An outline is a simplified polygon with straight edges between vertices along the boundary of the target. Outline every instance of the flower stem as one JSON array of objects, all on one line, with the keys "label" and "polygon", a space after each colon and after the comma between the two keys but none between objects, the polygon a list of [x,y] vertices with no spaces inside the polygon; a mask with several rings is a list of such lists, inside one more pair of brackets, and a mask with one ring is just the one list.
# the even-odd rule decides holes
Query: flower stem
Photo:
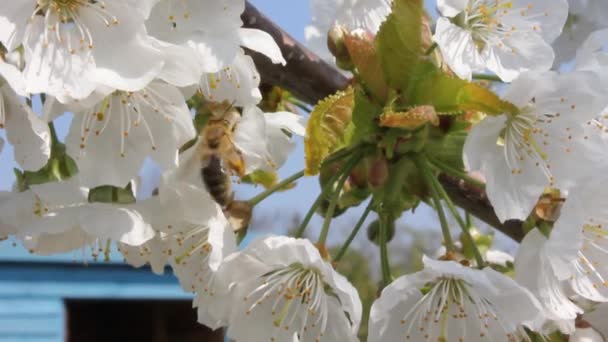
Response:
[{"label": "flower stem", "polygon": [[387,239],[388,235],[388,217],[385,213],[379,216],[379,236],[380,254],[383,286],[388,286],[392,281],[392,277],[390,268],[390,264],[388,254],[388,243]]},{"label": "flower stem", "polygon": [[440,171],[445,173],[463,180],[468,183],[481,189],[485,189],[485,183],[484,183],[469,176],[465,171],[459,170],[440,161],[428,157],[429,162],[436,168]]},{"label": "flower stem", "polygon": [[318,196],[315,201],[311,206],[309,210],[297,230],[295,236],[297,238],[301,238],[304,234],[307,227],[318,207],[322,204],[323,200],[329,193],[332,189],[333,185],[338,179],[341,175],[341,173],[335,173],[330,179],[325,186],[321,189],[321,193]]},{"label": "flower stem", "polygon": [[438,190],[435,183],[436,181],[435,176],[429,168],[426,160],[422,158],[418,158],[416,161],[418,167],[421,171],[424,177],[427,184],[431,191],[431,198],[436,211],[437,211],[438,217],[440,221],[442,233],[444,239],[444,243],[448,252],[455,252],[455,247],[451,235],[448,222],[445,214],[444,209],[441,203],[441,198]]},{"label": "flower stem", "polygon": [[474,80],[484,80],[496,82],[505,83],[499,77],[495,75],[485,74],[473,74],[473,76],[472,76]]},{"label": "flower stem", "polygon": [[324,246],[328,235],[331,222],[336,208],[340,193],[346,181],[349,177],[352,170],[354,168],[361,158],[361,154],[359,152],[346,164],[343,170],[342,174],[334,191],[332,195],[322,228],[321,233],[317,242],[318,246]]},{"label": "flower stem", "polygon": [[365,221],[369,215],[371,211],[373,205],[373,201],[370,201],[369,205],[366,208],[363,214],[358,221],[346,241],[336,255],[333,261],[338,263],[346,253],[352,242],[359,232]]},{"label": "flower stem", "polygon": [[[317,209],[321,204],[323,199],[326,194],[325,189],[323,189],[321,193],[318,196],[315,201],[311,206],[304,219],[298,228],[295,235],[296,238],[301,238],[304,234],[307,227],[314,214]],[[325,188],[329,189],[329,187]]]},{"label": "flower stem", "polygon": [[346,148],[341,150],[340,150],[331,155],[326,159],[323,162],[324,166],[340,160],[350,155],[356,150],[352,148]]},{"label": "flower stem", "polygon": [[296,98],[296,97],[292,95],[288,97],[287,97],[286,101],[296,106],[302,110],[308,113],[309,113],[313,110],[312,109],[309,104],[306,103]]},{"label": "flower stem", "polygon": [[467,241],[472,247],[474,256],[478,267],[481,268],[485,265],[485,262],[478,247],[475,242],[469,230],[469,226],[467,224],[462,218],[459,213],[456,207],[443,187],[435,178],[435,186],[438,190],[439,194],[445,201],[450,211],[458,223],[461,228],[464,237]]},{"label": "flower stem", "polygon": [[278,183],[272,187],[254,197],[248,201],[249,205],[254,206],[258,204],[267,198],[274,193],[281,190],[286,186],[303,177],[305,172],[302,170],[292,175]]}]

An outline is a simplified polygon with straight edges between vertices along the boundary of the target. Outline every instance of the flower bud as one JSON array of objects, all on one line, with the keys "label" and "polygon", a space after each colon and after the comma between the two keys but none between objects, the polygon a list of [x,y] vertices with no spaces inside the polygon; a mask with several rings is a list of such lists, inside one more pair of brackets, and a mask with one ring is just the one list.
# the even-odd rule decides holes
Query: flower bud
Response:
[{"label": "flower bud", "polygon": [[[380,241],[379,237],[380,227],[380,222],[377,220],[371,223],[368,227],[367,232],[368,239],[378,246]],[[387,222],[388,226],[388,234],[386,239],[387,243],[391,241],[395,234],[395,223],[392,221]]]},{"label": "flower bud", "polygon": [[389,167],[388,162],[384,156],[380,156],[374,160],[369,164],[368,175],[368,182],[369,186],[373,189],[377,189],[383,187],[387,181],[389,176]]},{"label": "flower bud", "polygon": [[336,59],[336,65],[344,70],[353,70],[354,66],[350,55],[347,47],[345,44],[345,35],[346,33],[345,28],[339,25],[335,25],[328,31],[327,45],[329,50]]}]

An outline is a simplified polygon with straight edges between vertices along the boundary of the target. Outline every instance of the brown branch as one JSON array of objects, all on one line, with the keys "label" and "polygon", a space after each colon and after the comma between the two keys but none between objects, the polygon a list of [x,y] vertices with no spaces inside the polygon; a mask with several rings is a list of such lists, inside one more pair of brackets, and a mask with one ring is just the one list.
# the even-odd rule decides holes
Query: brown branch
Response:
[{"label": "brown branch", "polygon": [[[287,62],[286,66],[272,64],[266,57],[251,51],[248,52],[253,58],[262,78],[263,83],[279,86],[289,91],[302,100],[308,103],[313,104],[347,86],[349,80],[332,66],[326,63],[311,51],[296,41],[288,34],[261,13],[248,2],[246,9],[242,17],[245,27],[260,29],[269,33],[279,45]],[[524,234],[521,221],[513,220],[501,224],[494,211],[484,191],[468,185],[461,180],[445,175],[440,175],[439,180],[452,199],[454,203],[486,223],[494,227],[516,241],[522,241]]]},{"label": "brown branch", "polygon": [[266,84],[277,85],[289,91],[299,99],[311,104],[315,104],[320,100],[331,94],[335,93],[337,89],[342,89],[346,87],[348,80],[332,66],[323,61],[314,53],[305,47],[261,13],[251,4],[247,3],[245,12],[242,17],[245,27],[259,29],[269,33],[278,44],[287,62],[286,66],[272,64],[270,60],[262,55],[249,51],[262,77],[262,82]]}]

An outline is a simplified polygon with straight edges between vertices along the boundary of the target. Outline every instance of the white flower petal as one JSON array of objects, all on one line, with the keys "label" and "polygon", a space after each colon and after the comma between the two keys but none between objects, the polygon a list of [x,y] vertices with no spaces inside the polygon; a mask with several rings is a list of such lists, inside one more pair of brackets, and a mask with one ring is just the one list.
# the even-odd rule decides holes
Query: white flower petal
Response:
[{"label": "white flower petal", "polygon": [[446,17],[454,17],[466,9],[469,2],[468,0],[437,0],[437,7],[441,14]]},{"label": "white flower petal", "polygon": [[240,41],[242,46],[267,56],[275,64],[279,64],[286,65],[286,62],[279,47],[272,37],[266,32],[256,29],[241,28],[239,32]]},{"label": "white flower petal", "polygon": [[104,9],[115,17],[118,23],[109,26],[103,21],[99,19],[99,12],[93,9],[81,11],[82,20],[90,30],[95,45],[93,52],[97,68],[93,74],[94,79],[99,83],[118,89],[126,91],[138,91],[150,83],[160,72],[164,63],[164,56],[162,52],[153,46],[152,42],[148,39],[144,24],[144,19],[141,12],[136,7],[132,7],[120,0],[105,0]]},{"label": "white flower petal", "polygon": [[305,28],[305,36],[307,44],[315,53],[328,62],[333,62],[332,56],[329,52],[327,46],[327,32],[335,25],[340,25],[350,32],[361,29],[375,35],[384,21],[391,11],[391,1],[385,0],[341,0],[337,1],[317,0],[311,0],[312,19],[310,25]]},{"label": "white flower petal", "polygon": [[234,144],[242,153],[245,164],[245,173],[247,174],[259,169],[266,170],[273,167],[272,162],[268,153],[266,137],[266,125],[263,112],[258,108],[254,106],[244,108],[242,118],[235,130],[234,135]]},{"label": "white flower petal", "polygon": [[[28,28],[29,32],[27,40],[23,42],[24,46],[26,65],[23,72],[26,84],[26,92],[34,94],[41,93],[46,93],[57,98],[61,102],[65,103],[73,99],[82,99],[90,95],[95,90],[95,84],[92,79],[91,70],[94,65],[90,51],[78,49],[73,53],[63,44],[54,39],[45,38],[45,27],[44,18],[40,16],[34,16]],[[60,33],[65,41],[77,42],[81,37],[73,31],[60,25]]]},{"label": "white flower petal", "polygon": [[[552,328],[557,327],[562,333],[569,334],[574,331],[574,322],[578,315],[584,312],[569,299],[565,290],[564,285],[556,275],[551,264],[551,250],[546,248],[547,239],[539,230],[535,229],[528,233],[522,242],[519,248],[515,263],[516,281],[523,286],[530,290],[539,300],[543,307],[544,313],[544,317],[536,323],[536,330],[551,332]],[[545,319],[549,321],[545,323]]]},{"label": "white flower petal", "polygon": [[47,234],[45,233],[33,236],[22,236],[21,240],[26,248],[35,254],[44,256],[64,253],[80,249],[86,246],[94,244],[96,239],[88,235],[78,226],[74,226],[63,232],[55,234]]},{"label": "white flower petal", "polygon": [[22,43],[26,30],[25,24],[32,14],[33,2],[29,1],[11,1],[1,5],[0,12],[0,42],[2,42],[8,51],[13,51]]},{"label": "white flower petal", "polygon": [[17,67],[11,64],[4,61],[0,57],[0,76],[7,82],[14,92],[21,96],[26,96],[25,85],[25,81],[21,72]]},{"label": "white flower petal", "polygon": [[608,265],[605,261],[608,248],[608,236],[605,227],[608,222],[606,218],[606,208],[608,208],[608,198],[597,191],[608,184],[606,177],[602,175],[591,178],[570,191],[565,204],[561,209],[560,217],[554,226],[547,246],[553,251],[551,261],[558,278],[569,281],[575,292],[584,298],[599,302],[608,302],[608,288],[605,281],[608,276]]},{"label": "white flower petal", "polygon": [[14,149],[15,159],[23,169],[27,170],[36,171],[46,165],[51,153],[51,137],[48,125],[35,114],[18,96],[8,85],[0,86],[0,106],[5,106],[0,111],[4,111],[6,116],[5,128],[8,141],[13,145]]},{"label": "white flower petal", "polygon": [[188,47],[179,45],[171,44],[152,38],[150,38],[155,46],[163,51],[165,55],[165,62],[161,71],[157,77],[172,85],[179,87],[185,87],[192,86],[198,83],[203,71],[199,57]]},{"label": "white flower petal", "polygon": [[[358,296],[352,286],[335,286],[342,282],[330,265],[322,260],[320,254],[310,241],[283,237],[271,237],[253,242],[244,252],[236,254],[227,260],[220,270],[225,281],[232,286],[233,305],[228,327],[227,335],[238,341],[252,340],[261,341],[274,339],[288,341],[294,340],[294,334],[299,334],[301,342],[310,342],[327,337],[328,341],[356,341],[360,311],[360,305]],[[305,289],[297,283],[307,284]],[[294,296],[284,296],[289,292]],[[349,319],[344,309],[348,310]],[[333,279],[333,283],[326,280]]]},{"label": "white flower petal", "polygon": [[562,0],[546,1],[542,0],[511,0],[512,9],[503,17],[506,27],[515,27],[515,31],[526,31],[541,34],[543,38],[546,42],[551,43],[560,35],[568,17],[568,0]]},{"label": "white flower petal", "polygon": [[277,168],[281,167],[286,161],[295,146],[295,143],[291,137],[284,132],[287,131],[291,134],[295,134],[304,137],[306,124],[301,116],[287,112],[278,112],[274,113],[264,113],[266,124],[268,153]]},{"label": "white flower petal", "polygon": [[605,340],[603,336],[596,330],[592,326],[587,328],[577,328],[575,332],[569,336],[569,342],[604,342]]},{"label": "white flower petal", "polygon": [[227,0],[223,1],[207,0],[165,0],[159,2],[152,10],[146,26],[151,36],[168,43],[190,48],[200,60],[203,71],[210,73],[218,72],[233,60],[239,49],[239,36],[238,32],[242,24],[240,17],[244,10],[246,3],[242,0]]},{"label": "white flower petal", "polygon": [[[172,169],[178,166],[178,149],[196,136],[191,119],[191,115],[179,90],[174,87],[159,81],[155,81],[142,91],[134,93],[116,92],[92,109],[84,113],[77,113],[72,123],[66,142],[68,152],[75,160],[79,168],[79,176],[83,184],[90,187],[102,185],[111,185],[123,187],[136,177],[146,157],[150,157],[164,169]],[[103,170],[99,169],[100,162],[106,166]]]},{"label": "white flower petal", "polygon": [[484,71],[484,65],[479,52],[473,40],[471,33],[453,24],[447,18],[439,18],[437,22],[435,36],[434,34],[433,39],[437,44],[442,52],[445,61],[456,74],[461,78],[470,80],[474,72]]},{"label": "white flower petal", "polygon": [[513,33],[512,35],[502,40],[502,44],[498,45],[490,46],[482,52],[482,57],[486,62],[487,68],[495,73],[505,82],[510,82],[517,78],[523,72],[532,70],[535,71],[544,71],[548,70],[552,67],[555,56],[552,47],[541,37],[537,35]]},{"label": "white flower petal", "polygon": [[109,239],[133,246],[138,246],[143,244],[154,237],[155,233],[151,226],[145,222],[143,218],[136,208],[120,207],[106,204],[96,203],[91,205],[81,212],[79,220],[82,230],[95,237],[101,239]]},{"label": "white flower petal", "polygon": [[220,103],[226,101],[238,107],[256,106],[262,99],[262,94],[258,88],[260,83],[261,78],[251,57],[246,55],[243,50],[240,50],[231,65],[216,73],[210,74],[204,74],[200,80],[199,88],[205,97],[211,101]]},{"label": "white flower petal", "polygon": [[[370,316],[369,342],[410,340],[414,341],[433,340],[465,341],[477,340],[481,337],[493,341],[508,341],[516,339],[523,331],[522,326],[536,320],[540,306],[531,294],[511,279],[490,269],[478,270],[465,267],[454,261],[436,261],[424,257],[425,270],[400,277],[384,289],[380,297],[373,304]],[[424,295],[420,290],[424,287],[428,287]]]}]

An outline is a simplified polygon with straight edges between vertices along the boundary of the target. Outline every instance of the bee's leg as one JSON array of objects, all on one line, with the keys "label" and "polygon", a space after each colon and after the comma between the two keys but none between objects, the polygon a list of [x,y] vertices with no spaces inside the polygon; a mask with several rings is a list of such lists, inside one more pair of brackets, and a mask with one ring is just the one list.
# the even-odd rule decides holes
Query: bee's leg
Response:
[{"label": "bee's leg", "polygon": [[227,158],[226,157],[226,161],[230,169],[235,172],[237,176],[242,177],[246,176],[245,171],[245,164],[243,159],[240,153],[235,153]]}]

